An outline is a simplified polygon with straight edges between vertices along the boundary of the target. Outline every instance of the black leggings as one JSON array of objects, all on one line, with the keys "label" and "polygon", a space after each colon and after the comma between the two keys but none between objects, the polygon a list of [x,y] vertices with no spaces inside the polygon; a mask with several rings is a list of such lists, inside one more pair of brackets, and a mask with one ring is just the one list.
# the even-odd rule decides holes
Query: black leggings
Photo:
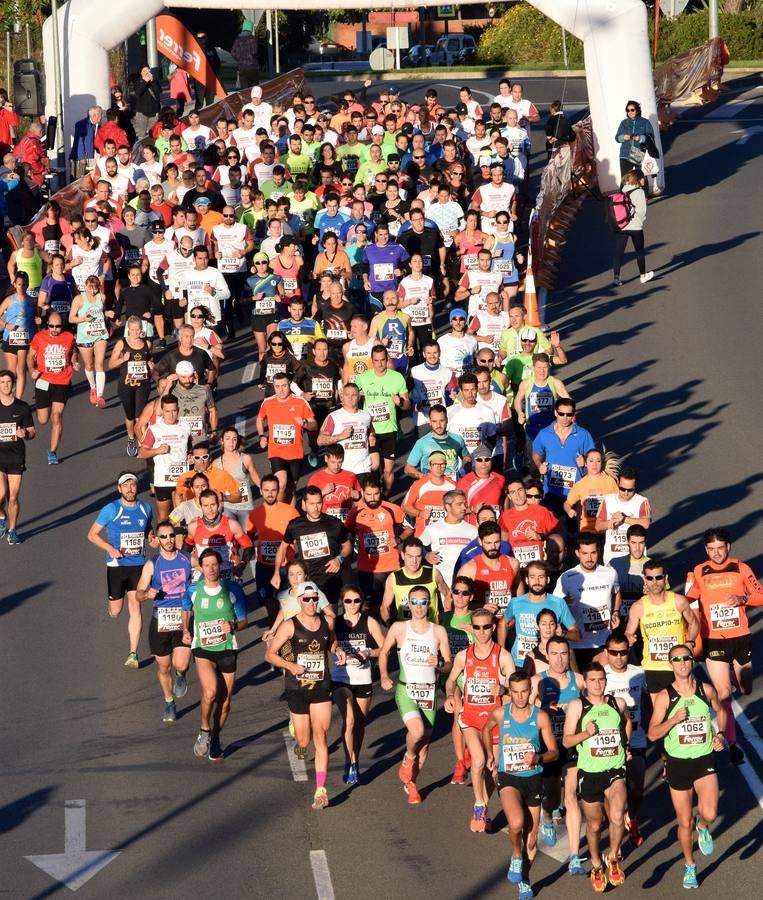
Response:
[{"label": "black leggings", "polygon": [[151,386],[148,381],[135,388],[131,388],[123,384],[119,384],[118,389],[118,395],[123,407],[125,418],[131,420],[137,420],[140,416],[147,403],[150,394]]},{"label": "black leggings", "polygon": [[646,272],[646,266],[644,248],[644,235],[642,230],[636,231],[626,231],[622,230],[615,233],[615,241],[613,267],[613,272],[616,277],[620,275],[621,266],[629,237],[631,238],[635,252],[639,273],[643,276]]}]

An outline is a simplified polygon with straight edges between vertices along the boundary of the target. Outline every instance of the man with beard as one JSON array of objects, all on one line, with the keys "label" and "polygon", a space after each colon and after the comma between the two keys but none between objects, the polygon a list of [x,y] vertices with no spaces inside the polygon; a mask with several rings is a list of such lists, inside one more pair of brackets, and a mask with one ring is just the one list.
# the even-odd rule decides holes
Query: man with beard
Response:
[{"label": "man with beard", "polygon": [[534,561],[527,564],[525,577],[527,586],[527,593],[511,599],[498,626],[499,643],[504,644],[507,634],[509,622],[514,621],[515,638],[510,651],[518,668],[522,667],[525,657],[538,643],[539,631],[537,623],[537,617],[541,610],[550,610],[554,612],[559,623],[570,640],[580,640],[581,632],[567,604],[563,598],[548,594],[550,572],[548,564],[544,561]]},{"label": "man with beard", "polygon": [[438,340],[441,353],[441,364],[453,370],[457,378],[466,370],[474,369],[474,358],[477,351],[477,339],[466,333],[467,321],[466,311],[462,308],[451,309],[449,316],[451,331],[441,336]]},{"label": "man with beard", "polygon": [[[470,577],[474,583],[474,606],[479,607],[485,606],[499,618],[508,605],[515,590],[523,590],[524,584],[519,574],[519,565],[514,557],[501,556],[501,529],[496,522],[486,521],[479,526],[477,533],[483,552],[469,561],[458,572],[459,577]],[[499,637],[501,633],[500,617],[499,619]]]},{"label": "man with beard", "polygon": [[323,500],[322,513],[336,517],[344,523],[347,519],[349,514],[361,496],[360,484],[355,474],[343,468],[345,452],[341,444],[336,443],[327,447],[325,451],[326,466],[312,475],[307,484],[317,486],[321,491]]}]

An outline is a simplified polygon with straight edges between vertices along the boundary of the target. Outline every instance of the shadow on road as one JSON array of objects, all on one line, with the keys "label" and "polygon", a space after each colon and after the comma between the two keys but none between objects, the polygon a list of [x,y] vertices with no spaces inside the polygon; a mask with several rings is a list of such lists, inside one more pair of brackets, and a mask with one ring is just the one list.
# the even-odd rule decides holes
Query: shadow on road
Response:
[{"label": "shadow on road", "polygon": [[49,803],[56,789],[54,786],[48,786],[25,795],[12,802],[0,807],[0,834],[6,834],[19,826],[36,811]]}]

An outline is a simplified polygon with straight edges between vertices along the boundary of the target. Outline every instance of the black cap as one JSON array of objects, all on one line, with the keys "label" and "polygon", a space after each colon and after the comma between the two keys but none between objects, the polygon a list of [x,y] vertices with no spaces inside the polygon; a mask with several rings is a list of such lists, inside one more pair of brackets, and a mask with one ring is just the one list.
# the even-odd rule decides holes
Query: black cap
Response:
[{"label": "black cap", "polygon": [[459,114],[466,115],[468,112],[467,106],[463,102],[459,102],[459,103],[455,105],[455,111]]},{"label": "black cap", "polygon": [[151,223],[151,231],[155,233],[161,232],[165,232],[165,226],[163,222],[156,220]]}]

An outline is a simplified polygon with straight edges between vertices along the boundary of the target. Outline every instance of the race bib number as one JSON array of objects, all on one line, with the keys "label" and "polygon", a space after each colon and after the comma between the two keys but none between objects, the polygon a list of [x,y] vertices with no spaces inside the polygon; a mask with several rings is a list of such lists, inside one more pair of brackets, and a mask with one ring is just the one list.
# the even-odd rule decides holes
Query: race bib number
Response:
[{"label": "race bib number", "polygon": [[148,375],[148,370],[147,363],[143,361],[127,361],[127,374],[132,378],[144,380]]},{"label": "race bib number", "polygon": [[274,298],[263,298],[255,302],[255,315],[263,315],[275,313],[275,308],[276,306]]},{"label": "race bib number", "polygon": [[374,279],[377,281],[388,281],[392,279],[394,274],[394,267],[392,263],[374,263]]},{"label": "race bib number", "polygon": [[739,627],[741,623],[739,607],[731,607],[720,604],[711,604],[710,611],[711,628],[718,630],[730,629]]},{"label": "race bib number", "polygon": [[515,647],[519,661],[523,660],[535,647],[537,643],[537,637],[532,637],[525,635],[517,635]]},{"label": "race bib number", "polygon": [[297,665],[302,666],[305,670],[302,675],[298,676],[302,681],[315,682],[319,682],[323,680],[325,673],[325,655],[322,653],[313,653],[306,652],[297,654]]},{"label": "race bib number", "polygon": [[293,278],[284,278],[283,283],[284,291],[287,296],[296,293],[298,289],[298,283],[297,279]]},{"label": "race bib number", "polygon": [[66,366],[66,360],[64,356],[57,353],[52,353],[48,354],[46,351],[45,358],[45,366],[49,373],[59,373],[63,372]]},{"label": "race bib number", "polygon": [[199,639],[201,647],[209,647],[216,646],[226,641],[227,636],[223,629],[226,620],[218,619],[220,620],[204,621],[198,623],[198,629]]},{"label": "race bib number", "polygon": [[603,758],[615,757],[618,753],[621,745],[621,737],[619,729],[603,729],[590,738],[590,752],[592,757]]},{"label": "race bib number", "polygon": [[486,603],[497,605],[499,611],[504,610],[507,606],[511,598],[511,593],[500,593],[489,591],[486,597]]},{"label": "race bib number", "polygon": [[407,696],[415,702],[420,709],[425,710],[434,710],[436,684],[425,683],[407,683],[406,688]]},{"label": "race bib number", "polygon": [[224,273],[230,273],[237,272],[241,266],[241,259],[233,257],[224,257],[220,259],[221,271]]},{"label": "race bib number", "polygon": [[555,487],[566,489],[570,489],[574,486],[577,476],[577,468],[573,466],[564,466],[552,463],[549,469],[549,485]]},{"label": "race bib number", "polygon": [[389,232],[392,237],[397,237],[400,231],[401,225],[400,221],[396,220],[388,222],[388,228]]},{"label": "race bib number", "polygon": [[705,743],[708,737],[708,722],[706,717],[702,716],[694,717],[690,716],[676,726],[679,745],[700,745]]},{"label": "race bib number", "polygon": [[623,529],[622,531],[615,530],[611,532],[610,539],[610,549],[612,553],[617,555],[626,553],[628,549],[626,532],[627,534],[627,529]]},{"label": "race bib number", "polygon": [[531,415],[535,415],[549,411],[552,409],[554,401],[553,396],[549,393],[542,393],[532,392],[529,398],[529,410]]},{"label": "race bib number", "polygon": [[276,555],[280,542],[276,541],[261,541],[260,548],[259,561],[270,564],[274,563]]},{"label": "race bib number", "polygon": [[4,442],[15,441],[17,438],[17,425],[12,422],[10,423],[0,423],[0,441]]},{"label": "race bib number", "polygon": [[249,502],[251,498],[249,486],[249,482],[245,481],[238,481],[239,490],[241,497],[240,503],[244,503]]},{"label": "race bib number", "polygon": [[204,424],[201,416],[196,416],[192,417],[181,417],[181,420],[189,426],[192,436],[198,436],[202,434],[204,430]]},{"label": "race bib number", "polygon": [[374,532],[363,534],[363,548],[367,556],[378,556],[390,551],[390,542],[388,532],[384,531],[380,532]]},{"label": "race bib number", "polygon": [[426,398],[427,402],[430,406],[439,403],[444,405],[444,393],[442,388],[438,387],[426,388]]},{"label": "race bib number", "polygon": [[522,565],[526,565],[533,561],[537,561],[541,559],[541,551],[537,544],[529,546],[517,546],[515,545],[512,547],[515,558]]},{"label": "race bib number", "polygon": [[339,645],[346,655],[346,665],[358,667],[362,665],[366,665],[367,661],[360,660],[356,654],[367,653],[367,647],[365,639],[352,639],[345,641],[340,641]]},{"label": "race bib number", "polygon": [[415,305],[407,307],[405,311],[408,313],[411,319],[411,324],[415,326],[430,324],[431,320],[429,314],[428,306]]},{"label": "race bib number", "polygon": [[680,643],[680,638],[675,634],[670,636],[649,636],[648,645],[649,658],[655,662],[667,662],[670,649]]},{"label": "race bib number", "polygon": [[320,532],[312,535],[304,535],[300,537],[300,545],[303,558],[306,560],[322,558],[330,555],[330,549],[328,536],[326,532]]},{"label": "race bib number", "polygon": [[144,543],[145,537],[143,532],[123,532],[120,536],[120,550],[124,556],[133,556],[142,555],[144,548]]},{"label": "race bib number", "polygon": [[469,637],[467,633],[460,630],[450,631],[449,629],[448,634],[448,642],[452,657],[462,650],[467,648],[469,645]]},{"label": "race bib number", "polygon": [[387,348],[390,358],[397,359],[403,354],[403,342],[399,339],[390,339],[387,344]]},{"label": "race bib number", "polygon": [[329,400],[333,397],[333,382],[331,378],[313,377],[311,381],[312,392],[314,393],[316,399]]},{"label": "race bib number", "polygon": [[16,328],[9,332],[8,344],[12,346],[20,346],[28,344],[30,339],[30,333],[28,329]]},{"label": "race bib number", "polygon": [[376,404],[370,404],[367,408],[367,412],[371,415],[373,423],[380,422],[389,421],[391,417],[389,403],[380,403]]},{"label": "race bib number", "polygon": [[494,679],[476,678],[466,679],[465,686],[465,702],[470,705],[477,706],[495,706],[497,701],[497,686]]},{"label": "race bib number", "polygon": [[275,444],[282,445],[289,445],[295,443],[296,437],[296,427],[292,425],[277,424],[273,426],[273,439]]},{"label": "race bib number", "polygon": [[467,270],[474,270],[478,268],[478,254],[474,253],[470,254],[467,254],[463,256],[464,268]]},{"label": "race bib number", "polygon": [[66,300],[52,300],[51,303],[51,308],[55,311],[63,315],[68,315],[71,308],[71,302]]},{"label": "race bib number", "polygon": [[602,501],[602,497],[599,495],[589,495],[585,500],[583,504],[583,508],[585,516],[594,519],[597,517]]},{"label": "race bib number", "polygon": [[182,619],[180,607],[159,607],[157,610],[157,628],[158,632],[176,632],[182,630]]},{"label": "race bib number", "polygon": [[525,761],[527,753],[535,754],[535,750],[529,742],[517,742],[515,743],[507,743],[502,745],[502,759],[505,772],[516,773],[529,772],[533,767]]},{"label": "race bib number", "polygon": [[424,507],[429,510],[428,524],[444,520],[446,512],[444,506],[440,506],[436,507]]},{"label": "race bib number", "polygon": [[604,608],[585,606],[583,609],[584,630],[588,632],[597,632],[605,629],[609,627],[610,617],[609,608]]},{"label": "race bib number", "polygon": [[431,254],[422,254],[423,267],[425,271],[431,269],[432,262],[432,258]]},{"label": "race bib number", "polygon": [[329,340],[345,340],[347,337],[347,330],[343,327],[339,328],[335,327],[333,328],[327,328],[326,335]]},{"label": "race bib number", "polygon": [[185,472],[186,468],[184,464],[170,463],[167,469],[167,474],[168,478],[174,481],[178,478]]},{"label": "race bib number", "polygon": [[85,323],[85,333],[86,337],[94,339],[101,339],[106,337],[107,333],[105,323],[102,318],[98,317]]},{"label": "race bib number", "polygon": [[511,276],[513,271],[512,261],[504,259],[496,259],[493,263],[493,269],[505,277]]},{"label": "race bib number", "polygon": [[461,430],[461,436],[469,450],[474,450],[480,445],[481,441],[480,432],[478,428],[470,428]]},{"label": "race bib number", "polygon": [[265,375],[267,383],[272,384],[274,376],[281,373],[286,372],[286,364],[274,363],[268,363]]},{"label": "race bib number", "polygon": [[57,240],[51,239],[45,241],[43,247],[44,251],[51,254],[58,253],[61,248],[61,243]]}]

